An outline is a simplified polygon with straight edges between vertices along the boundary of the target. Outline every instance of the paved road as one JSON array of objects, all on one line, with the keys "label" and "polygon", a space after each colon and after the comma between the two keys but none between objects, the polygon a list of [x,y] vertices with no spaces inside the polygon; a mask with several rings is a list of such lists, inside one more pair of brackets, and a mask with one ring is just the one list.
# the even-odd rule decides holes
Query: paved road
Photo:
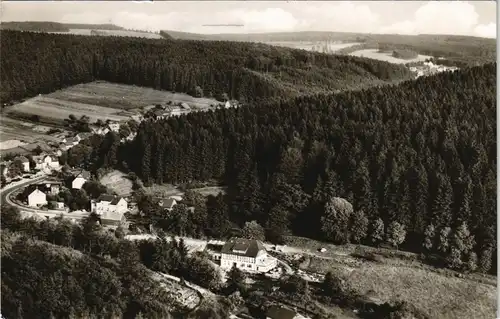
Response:
[{"label": "paved road", "polygon": [[10,197],[12,193],[19,189],[27,186],[34,183],[40,182],[48,178],[45,174],[44,175],[21,182],[14,185],[10,184],[5,188],[1,190],[0,195],[1,204],[5,203],[11,206],[17,207],[22,215],[26,217],[32,215],[54,217],[59,217],[62,213],[66,217],[72,219],[78,220],[84,218],[89,214],[83,214],[73,213],[69,214],[65,212],[61,211],[53,211],[43,210],[35,208],[30,208],[19,204],[11,200]]},{"label": "paved road", "polygon": [[[32,179],[26,179],[28,180],[21,182],[16,183],[18,184],[10,184],[1,190],[0,191],[0,199],[2,203],[2,204],[6,203],[12,206],[15,206],[20,208],[21,209],[25,209],[24,207],[17,204],[11,201],[9,197],[15,191],[20,188],[27,186],[36,182],[39,182],[47,178],[46,174]],[[26,210],[30,210],[32,209],[28,209]]]}]

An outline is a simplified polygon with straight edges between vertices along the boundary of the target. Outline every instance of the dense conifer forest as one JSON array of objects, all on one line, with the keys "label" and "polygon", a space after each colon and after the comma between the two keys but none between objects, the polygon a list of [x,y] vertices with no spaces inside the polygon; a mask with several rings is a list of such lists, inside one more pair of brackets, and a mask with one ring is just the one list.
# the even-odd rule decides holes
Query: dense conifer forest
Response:
[{"label": "dense conifer forest", "polygon": [[203,91],[203,96],[211,96],[221,99],[225,96],[247,102],[275,97],[352,89],[384,84],[388,82],[409,79],[411,75],[407,68],[379,61],[346,56],[335,56],[250,43],[158,40],[116,37],[98,37],[7,31],[1,31],[1,56],[0,69],[2,73],[1,94],[0,99],[2,103],[35,95],[48,93],[64,87],[97,79],[126,84],[132,84],[196,95]]},{"label": "dense conifer forest", "polygon": [[[337,242],[370,241],[370,233],[377,223],[382,223],[382,232],[395,222],[403,225],[407,234],[404,246],[408,249],[459,256],[459,265],[465,265],[468,259],[477,260],[485,271],[490,269],[496,243],[496,178],[495,101],[496,65],[490,64],[453,73],[446,73],[396,85],[334,95],[318,95],[202,114],[196,114],[155,122],[142,122],[136,138],[130,145],[119,148],[116,137],[107,136],[102,143],[97,167],[116,164],[128,167],[147,183],[182,182],[197,180],[220,179],[228,186],[227,213],[231,221],[242,227],[245,222],[255,220],[266,229],[269,238],[279,241],[284,234],[295,234]],[[347,199],[358,213],[351,216],[340,216],[331,211],[333,196]],[[458,245],[466,237],[469,245]],[[361,237],[355,234],[361,227]],[[324,224],[332,225],[330,230]]]},{"label": "dense conifer forest", "polygon": [[0,23],[0,29],[7,30],[23,31],[46,32],[68,32],[72,29],[88,29],[111,30],[124,30],[124,28],[111,24],[85,24],[63,23],[44,21],[12,21],[10,22],[4,22]]},{"label": "dense conifer forest", "polygon": [[[228,187],[227,197],[209,197],[203,213],[190,214],[175,231],[190,235],[220,237],[228,236],[231,226],[244,227],[245,223],[254,220],[264,228],[268,239],[279,243],[289,233],[340,243],[359,242],[376,245],[383,241],[391,242],[397,247],[439,256],[444,264],[453,268],[496,272],[496,136],[496,63],[405,82],[396,86],[383,86],[332,94],[323,94],[327,91],[355,88],[408,78],[408,71],[403,67],[361,58],[328,55],[248,43],[154,40],[56,35],[2,31],[2,101],[51,91],[69,85],[98,79],[192,93],[200,85],[204,95],[219,97],[226,95],[248,102],[245,107],[184,116],[155,122],[143,122],[134,141],[122,145],[117,134],[111,133],[103,138],[95,137],[70,150],[67,155],[73,165],[84,164],[96,170],[105,167],[116,167],[134,172],[147,184],[168,182],[173,183],[218,179]],[[347,208],[338,198],[344,198],[353,204],[353,209],[339,209],[339,205]]]}]

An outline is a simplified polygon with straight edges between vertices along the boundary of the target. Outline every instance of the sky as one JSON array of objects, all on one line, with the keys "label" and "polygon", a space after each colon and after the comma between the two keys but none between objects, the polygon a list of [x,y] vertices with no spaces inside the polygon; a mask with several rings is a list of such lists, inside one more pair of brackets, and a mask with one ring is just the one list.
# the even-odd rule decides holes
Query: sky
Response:
[{"label": "sky", "polygon": [[[170,30],[197,33],[245,33],[307,31],[328,31],[370,33],[467,35],[492,38],[496,38],[496,18],[497,10],[496,1],[307,1],[158,1],[154,2],[124,1],[76,1],[1,1],[1,21],[48,21],[72,23],[111,23],[125,28],[155,31],[162,30]],[[237,24],[243,26],[206,26],[210,24]]]}]

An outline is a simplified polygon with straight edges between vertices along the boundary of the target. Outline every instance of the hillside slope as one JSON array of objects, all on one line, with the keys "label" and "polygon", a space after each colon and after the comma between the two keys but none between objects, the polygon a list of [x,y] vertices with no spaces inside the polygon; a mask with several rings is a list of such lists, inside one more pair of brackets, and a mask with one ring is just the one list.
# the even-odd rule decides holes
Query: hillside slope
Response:
[{"label": "hillside slope", "polygon": [[409,79],[411,75],[406,67],[393,65],[385,62],[345,56],[334,56],[260,44],[210,41],[178,41],[68,35],[7,31],[1,31],[0,67],[3,77],[0,100],[4,102],[54,91],[63,87],[97,79],[126,84],[131,84],[222,99],[226,95],[244,102],[261,100],[269,98],[361,88]]},{"label": "hillside slope", "polygon": [[[496,115],[496,64],[404,82],[398,85],[337,94],[306,96],[274,103],[264,103],[239,109],[202,114],[191,114],[186,117],[142,124],[134,142],[118,151],[113,147],[102,155],[104,160],[124,163],[146,182],[184,183],[193,180],[220,179],[228,186],[228,213],[232,221],[242,226],[246,221],[256,220],[267,228],[269,238],[276,239],[289,232],[337,242],[349,241],[347,224],[337,224],[338,238],[323,228],[327,201],[333,196],[346,198],[372,222],[380,217],[386,226],[395,221],[406,226],[406,248],[422,252],[422,243],[427,227],[432,224],[437,234],[448,226],[455,232],[463,222],[475,239],[472,251],[484,271],[491,269],[495,245],[496,219]],[[465,260],[469,257],[469,251],[458,257],[462,260],[450,267],[466,267]],[[448,258],[448,251],[431,250]],[[107,137],[108,146],[114,144],[112,137]],[[430,238],[433,246],[438,238]]]},{"label": "hillside slope", "polygon": [[63,23],[44,21],[13,21],[9,22],[4,22],[0,23],[0,30],[32,31],[39,32],[67,32],[71,29],[88,29],[111,30],[124,30],[124,28],[111,24],[83,24]]},{"label": "hillside slope", "polygon": [[169,35],[175,39],[202,40],[218,40],[252,42],[266,42],[295,41],[299,42],[324,41],[336,41],[356,43],[360,44],[342,49],[336,53],[346,54],[363,49],[375,49],[390,50],[401,49],[412,50],[420,54],[438,57],[443,57],[461,66],[470,65],[477,65],[496,61],[496,40],[494,39],[465,36],[443,35],[429,35],[425,34],[417,35],[366,34],[358,33],[328,32],[288,32],[253,34],[216,34],[210,35],[189,33],[174,31],[162,31],[162,34]]}]

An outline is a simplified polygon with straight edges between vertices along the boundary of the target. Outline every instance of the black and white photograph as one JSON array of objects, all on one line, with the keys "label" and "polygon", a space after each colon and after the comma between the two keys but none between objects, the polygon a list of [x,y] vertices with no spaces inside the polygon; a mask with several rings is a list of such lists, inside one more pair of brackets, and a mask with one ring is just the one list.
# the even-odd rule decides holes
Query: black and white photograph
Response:
[{"label": "black and white photograph", "polygon": [[0,183],[1,319],[498,319],[497,308],[497,2],[492,1],[0,1]]}]

